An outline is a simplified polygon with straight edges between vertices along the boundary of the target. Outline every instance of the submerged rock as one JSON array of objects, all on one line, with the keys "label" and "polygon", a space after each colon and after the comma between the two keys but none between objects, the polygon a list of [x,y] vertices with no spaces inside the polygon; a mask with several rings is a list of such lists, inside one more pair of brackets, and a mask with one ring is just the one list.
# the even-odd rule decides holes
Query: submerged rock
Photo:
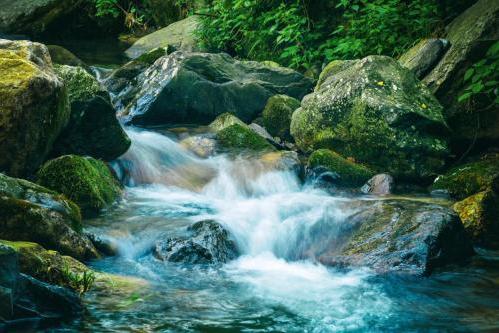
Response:
[{"label": "submerged rock", "polygon": [[334,173],[336,176],[333,182],[336,184],[343,186],[359,186],[365,183],[374,173],[369,168],[351,161],[328,149],[320,149],[313,152],[310,156],[308,162],[308,169],[324,168],[324,171]]},{"label": "submerged rock", "polygon": [[199,16],[193,15],[172,24],[164,28],[156,31],[139,39],[128,49],[125,52],[128,57],[134,59],[154,49],[159,48],[172,47],[177,50],[188,51],[203,51],[195,36],[195,31],[199,24]]},{"label": "submerged rock", "polygon": [[108,166],[104,162],[88,157],[84,157],[73,155],[66,155],[49,161],[44,164],[37,174],[37,182],[40,184],[65,195],[76,203],[81,209],[84,216],[92,216],[97,214],[104,208],[108,207],[120,197],[122,193],[121,187]]},{"label": "submerged rock", "polygon": [[101,88],[97,80],[82,68],[62,65],[64,66],[56,66],[56,73],[63,79],[67,89],[71,106],[71,113],[69,122],[60,135],[54,145],[53,156],[72,154],[87,155],[106,160],[113,160],[126,152],[131,145],[131,141],[122,128],[116,117],[116,112],[110,102],[109,94]]},{"label": "submerged rock", "polygon": [[431,71],[444,55],[450,44],[448,40],[431,38],[432,39],[423,39],[417,44],[401,56],[398,61],[405,67],[413,71],[418,79],[422,79]]},{"label": "submerged rock", "polygon": [[171,238],[164,241],[158,241],[154,250],[155,256],[159,259],[166,261],[178,262],[192,264],[212,264],[225,263],[238,257],[238,250],[236,244],[231,238],[227,230],[217,222],[210,220],[197,222],[188,228],[190,235],[185,238]]},{"label": "submerged rock", "polygon": [[12,41],[0,39],[0,100],[0,171],[13,176],[28,175],[35,171],[48,155],[54,141],[69,118],[70,110],[63,82],[55,75],[47,48],[42,44],[25,41]]},{"label": "submerged rock", "polygon": [[413,73],[404,68],[393,59],[385,56],[370,56],[360,60],[339,62],[328,65],[321,77],[315,92],[305,97],[300,108],[293,113],[291,125],[291,132],[299,148],[305,151],[312,151],[318,148],[330,148],[345,156],[349,156],[378,172],[388,172],[397,177],[413,179],[430,177],[443,166],[448,153],[446,142],[441,136],[447,129],[442,113],[442,107],[425,86],[417,80]]},{"label": "submerged rock", "polygon": [[294,111],[300,107],[300,101],[294,98],[284,95],[275,95],[268,100],[263,112],[263,122],[265,127],[272,136],[279,137],[280,139],[289,141],[292,140],[290,133],[291,118]]},{"label": "submerged rock", "polygon": [[383,195],[387,195],[392,193],[394,185],[394,180],[392,176],[388,174],[377,174],[367,181],[367,183],[362,186],[361,191],[366,194]]},{"label": "submerged rock", "polygon": [[499,1],[480,0],[452,21],[446,28],[447,33],[446,38],[450,43],[450,47],[441,60],[436,66],[423,80],[443,105],[447,122],[452,130],[452,148],[459,152],[464,152],[472,142],[477,142],[477,146],[499,142],[499,108],[486,106],[494,104],[494,95],[488,98],[483,94],[472,103],[459,103],[458,98],[467,84],[463,80],[466,72],[471,66],[484,58],[489,47],[499,39],[498,21],[499,17]]},{"label": "submerged rock", "polygon": [[292,151],[278,151],[276,152],[269,152],[264,154],[259,157],[258,161],[262,163],[264,167],[268,170],[275,171],[292,171],[299,175],[301,168],[301,163],[296,152]]},{"label": "submerged rock", "polygon": [[124,112],[126,119],[129,123],[137,124],[194,123],[208,123],[212,121],[219,115],[226,112],[232,113],[244,121],[249,122],[262,111],[269,97],[276,94],[284,94],[298,98],[303,97],[312,88],[312,81],[294,70],[281,67],[269,67],[257,62],[235,60],[226,54],[193,53],[175,52],[159,59],[138,78],[138,86],[142,88],[135,96]]},{"label": "submerged rock", "polygon": [[429,275],[434,270],[447,264],[463,263],[474,253],[471,243],[458,216],[449,208],[419,201],[389,199],[385,200],[349,201],[339,204],[343,212],[353,212],[342,221],[325,220],[312,227],[306,234],[300,236],[298,248],[305,249],[300,256],[312,256],[324,264],[331,265],[363,267],[370,267],[379,272],[398,271],[410,274]]},{"label": "submerged rock", "polygon": [[198,135],[194,136],[191,136],[180,141],[180,145],[191,151],[200,157],[205,158],[209,157],[214,155],[217,149],[217,144],[216,140],[210,137],[203,135]]},{"label": "submerged rock", "polygon": [[98,253],[88,238],[81,233],[82,226],[80,212],[76,205],[59,194],[39,185],[21,179],[11,178],[0,173],[0,238],[13,241],[21,240],[39,243],[45,247],[79,259],[90,259],[98,257]]}]

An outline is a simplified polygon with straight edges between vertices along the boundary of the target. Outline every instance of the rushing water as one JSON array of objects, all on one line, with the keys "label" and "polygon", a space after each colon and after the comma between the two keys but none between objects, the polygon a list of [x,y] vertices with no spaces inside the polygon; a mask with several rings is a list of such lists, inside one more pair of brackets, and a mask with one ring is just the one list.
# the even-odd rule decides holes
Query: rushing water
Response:
[{"label": "rushing water", "polygon": [[[128,294],[111,294],[101,291],[88,292],[85,299],[89,311],[83,318],[62,328],[87,332],[339,332],[475,331],[499,332],[499,262],[495,253],[481,253],[470,266],[436,274],[429,278],[406,277],[394,275],[378,276],[366,269],[341,271],[312,262],[295,260],[293,254],[303,241],[304,232],[321,221],[328,221],[330,233],[351,213],[340,204],[351,199],[333,196],[301,182],[292,171],[274,171],[248,156],[232,157],[220,155],[207,159],[199,159],[179,145],[174,136],[151,131],[128,129],[133,144],[129,152],[116,163],[117,169],[127,185],[124,200],[100,218],[87,222],[88,230],[108,239],[116,245],[119,255],[91,263],[94,268],[101,271],[139,277],[148,284]],[[150,252],[157,239],[184,233],[188,225],[207,218],[217,220],[231,232],[243,254],[240,258],[221,266],[191,266],[159,261]]]}]

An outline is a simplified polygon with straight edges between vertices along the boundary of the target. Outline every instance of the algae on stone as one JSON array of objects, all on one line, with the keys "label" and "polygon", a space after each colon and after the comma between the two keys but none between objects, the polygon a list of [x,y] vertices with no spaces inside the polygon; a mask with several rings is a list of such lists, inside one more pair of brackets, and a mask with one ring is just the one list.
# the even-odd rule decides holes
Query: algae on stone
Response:
[{"label": "algae on stone", "polygon": [[42,185],[58,192],[62,193],[75,202],[81,208],[82,212],[85,216],[91,216],[96,214],[102,209],[109,206],[121,195],[122,189],[109,168],[104,162],[91,158],[72,155],[66,155],[49,161],[42,166],[37,175],[37,182]]}]

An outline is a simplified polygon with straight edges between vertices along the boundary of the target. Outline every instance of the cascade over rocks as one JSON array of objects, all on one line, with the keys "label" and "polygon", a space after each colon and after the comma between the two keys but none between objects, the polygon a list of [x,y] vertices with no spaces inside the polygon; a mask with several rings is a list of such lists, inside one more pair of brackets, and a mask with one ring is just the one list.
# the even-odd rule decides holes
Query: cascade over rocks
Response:
[{"label": "cascade over rocks", "polygon": [[212,264],[225,263],[236,258],[239,253],[236,245],[225,228],[217,222],[210,220],[197,222],[188,228],[189,236],[184,238],[173,238],[158,241],[154,250],[155,256],[161,260],[191,264]]},{"label": "cascade over rocks", "polygon": [[75,204],[64,197],[42,186],[20,179],[13,178],[0,174],[0,239],[15,241],[19,240],[36,242],[49,249],[57,250],[63,254],[84,260],[98,257],[98,253],[88,238],[81,233],[81,218],[79,209]]},{"label": "cascade over rocks", "polygon": [[84,157],[73,155],[65,155],[47,162],[42,166],[37,174],[37,182],[40,184],[65,195],[76,203],[80,208],[84,216],[88,217],[98,214],[100,210],[109,206],[121,196],[122,192],[120,185],[109,168],[104,162],[88,157]]},{"label": "cascade over rocks", "polygon": [[300,99],[312,89],[312,81],[294,70],[281,67],[270,67],[258,62],[235,60],[226,54],[188,53],[178,51],[159,59],[138,78],[139,92],[133,92],[134,98],[123,113],[128,123],[146,125],[150,124],[187,123],[209,123],[219,115],[226,112],[232,113],[244,121],[248,122],[255,118],[264,108],[268,98],[276,94],[285,94]]},{"label": "cascade over rocks", "polygon": [[28,175],[35,171],[48,155],[56,138],[68,120],[70,112],[68,100],[63,82],[56,75],[53,70],[51,60],[47,48],[42,44],[25,41],[0,40],[0,102],[0,171],[13,176],[19,176]]},{"label": "cascade over rocks", "polygon": [[438,64],[423,80],[443,105],[447,122],[452,130],[453,149],[461,152],[466,150],[471,142],[475,140],[486,143],[499,143],[499,108],[495,107],[487,108],[479,103],[469,109],[466,103],[459,103],[458,98],[463,92],[465,85],[463,79],[466,71],[475,63],[483,59],[489,47],[499,39],[499,1],[480,0],[450,23],[446,29],[447,33],[446,37],[450,43],[450,47]]},{"label": "cascade over rocks", "polygon": [[57,156],[69,154],[87,155],[106,160],[112,160],[124,154],[132,144],[116,117],[116,112],[110,102],[109,93],[103,90],[95,78],[82,68],[64,65],[57,65],[54,70],[64,81],[68,93],[71,106],[71,115],[68,123],[54,145],[52,155]]},{"label": "cascade over rocks", "polygon": [[[296,238],[296,248],[303,251],[291,254],[299,258],[312,257],[327,265],[370,267],[379,272],[398,271],[409,274],[428,275],[435,269],[444,265],[463,262],[473,254],[471,242],[459,218],[451,209],[431,203],[407,200],[388,199],[386,200],[367,200],[347,201],[340,204],[340,208],[354,212],[344,220],[336,221],[330,219],[319,222]],[[321,230],[329,230],[332,232],[318,232]]]},{"label": "cascade over rocks", "polygon": [[320,148],[330,148],[344,156],[351,157],[378,172],[390,172],[393,176],[411,179],[430,176],[443,167],[448,151],[445,140],[439,136],[447,129],[442,113],[442,107],[425,86],[417,80],[412,72],[404,68],[394,59],[384,56],[370,56],[360,60],[340,62],[336,61],[328,66],[322,74],[315,92],[302,99],[301,107],[292,114],[291,132],[299,148],[307,152]]}]

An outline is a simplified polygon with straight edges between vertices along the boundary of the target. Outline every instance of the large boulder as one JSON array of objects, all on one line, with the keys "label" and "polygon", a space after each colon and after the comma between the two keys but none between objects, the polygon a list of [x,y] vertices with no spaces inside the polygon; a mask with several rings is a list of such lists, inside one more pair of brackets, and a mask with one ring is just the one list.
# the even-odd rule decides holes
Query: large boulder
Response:
[{"label": "large boulder", "polygon": [[326,68],[327,72],[322,74],[315,92],[305,97],[300,108],[293,113],[291,125],[291,132],[299,148],[307,152],[320,148],[330,148],[345,156],[351,157],[378,172],[389,172],[395,176],[409,179],[424,178],[431,176],[443,166],[448,153],[446,142],[440,136],[447,128],[442,113],[442,107],[427,88],[417,80],[412,72],[404,68],[393,58],[382,56],[370,56],[360,60],[341,62],[337,61]]},{"label": "large boulder", "polygon": [[52,22],[74,10],[82,2],[79,0],[17,0],[13,1],[9,0],[0,0],[0,32],[9,33],[19,33],[33,35],[43,32]]},{"label": "large boulder", "polygon": [[80,259],[89,259],[98,257],[98,253],[88,238],[81,233],[82,226],[80,212],[76,205],[59,194],[41,186],[21,179],[13,178],[0,174],[0,235],[1,239],[16,241],[20,240],[40,243],[43,246]]},{"label": "large boulder", "polygon": [[323,170],[334,174],[335,183],[342,186],[361,186],[375,174],[370,169],[362,165],[356,163],[341,156],[335,152],[328,149],[320,149],[313,152],[310,156],[308,162],[308,168],[312,170],[320,167]]},{"label": "large boulder", "polygon": [[444,55],[449,46],[449,41],[442,39],[431,38],[429,39],[423,39],[400,57],[398,61],[405,67],[413,71],[419,80],[424,78],[436,65]]},{"label": "large boulder", "polygon": [[0,171],[15,176],[27,175],[35,171],[48,155],[54,141],[67,121],[69,116],[70,110],[63,82],[55,75],[47,48],[41,44],[24,41],[0,40],[0,102]]},{"label": "large boulder", "polygon": [[358,267],[370,267],[379,272],[395,271],[419,275],[429,275],[435,269],[444,265],[465,262],[474,252],[470,241],[458,216],[449,208],[421,201],[389,199],[385,200],[362,200],[342,201],[337,203],[338,207],[346,217],[339,219],[324,219],[297,236],[295,248],[301,251],[286,254],[294,258],[312,257],[327,265]]},{"label": "large boulder", "polygon": [[238,257],[238,250],[236,244],[231,238],[227,230],[217,222],[210,220],[197,222],[188,228],[189,236],[182,238],[170,238],[165,241],[161,240],[157,242],[154,251],[155,256],[161,260],[191,264],[214,264],[225,263]]},{"label": "large boulder", "polygon": [[139,39],[128,49],[124,52],[127,56],[133,59],[156,48],[172,47],[177,50],[190,51],[202,51],[202,49],[199,42],[195,36],[195,31],[199,24],[199,16],[193,15],[192,16],[171,24],[164,28],[156,31]]},{"label": "large boulder", "polygon": [[124,154],[132,144],[116,117],[116,112],[111,104],[109,93],[103,90],[95,78],[82,68],[58,64],[55,68],[56,73],[62,78],[66,86],[71,106],[71,113],[69,121],[55,143],[52,155],[57,156],[68,154],[86,155],[105,160],[112,160]]},{"label": "large boulder", "polygon": [[300,99],[312,88],[312,81],[294,70],[281,67],[270,67],[257,62],[235,60],[226,54],[186,53],[178,51],[159,59],[138,78],[139,91],[135,93],[133,99],[124,112],[126,121],[133,124],[198,123],[208,123],[221,114],[227,112],[234,114],[242,120],[248,122],[255,118],[264,108],[268,98],[276,94],[285,94]]},{"label": "large boulder", "polygon": [[[479,0],[472,6],[449,24],[446,37],[450,43],[450,47],[436,67],[422,80],[443,104],[447,121],[452,130],[453,148],[457,151],[465,151],[471,142],[499,142],[499,107],[483,107],[481,102],[471,106],[466,103],[459,103],[458,98],[463,92],[465,85],[463,79],[466,71],[475,63],[484,58],[489,47],[499,39],[499,1]],[[484,104],[493,104],[492,100]]]},{"label": "large boulder", "polygon": [[273,136],[287,141],[292,140],[290,133],[291,118],[294,111],[300,107],[300,101],[294,98],[284,95],[275,95],[268,100],[263,112],[263,123],[268,132]]},{"label": "large boulder", "polygon": [[46,162],[37,173],[37,182],[43,186],[63,194],[77,204],[80,208],[84,216],[95,216],[104,208],[108,207],[118,199],[122,193],[121,187],[108,166],[104,162],[88,157],[84,157],[73,155],[66,155]]}]

